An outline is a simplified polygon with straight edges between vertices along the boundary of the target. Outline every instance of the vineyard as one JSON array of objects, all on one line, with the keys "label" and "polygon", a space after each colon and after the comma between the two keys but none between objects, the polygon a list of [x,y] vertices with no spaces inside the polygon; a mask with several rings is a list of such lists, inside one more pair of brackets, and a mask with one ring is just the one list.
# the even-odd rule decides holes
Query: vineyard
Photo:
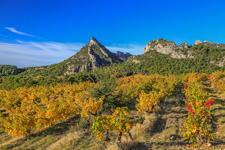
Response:
[{"label": "vineyard", "polygon": [[133,148],[140,149],[192,149],[200,147],[207,149],[225,149],[225,143],[225,72],[215,72],[211,74],[197,74],[193,73],[182,75],[171,75],[165,76],[156,74],[154,75],[136,75],[125,77],[116,77],[116,75],[112,75],[105,80],[101,80],[97,82],[90,81],[71,84],[67,83],[60,83],[56,85],[44,86],[36,86],[27,88],[23,87],[6,90],[0,90],[0,149],[107,149],[129,149]]}]

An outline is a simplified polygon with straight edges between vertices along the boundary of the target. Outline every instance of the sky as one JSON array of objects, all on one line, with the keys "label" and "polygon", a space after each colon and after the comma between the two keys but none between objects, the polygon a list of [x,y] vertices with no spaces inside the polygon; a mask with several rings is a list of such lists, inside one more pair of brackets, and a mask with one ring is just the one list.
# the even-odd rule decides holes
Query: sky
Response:
[{"label": "sky", "polygon": [[225,43],[225,1],[221,0],[159,0],[161,1],[153,0],[86,0],[0,0],[0,64],[4,64],[15,65],[19,67],[38,66],[48,65],[58,63],[77,53],[87,42],[88,44],[92,35],[101,43],[113,52],[118,51],[128,52],[134,55],[139,55],[143,54],[145,45],[152,40],[162,38],[175,42],[179,45],[184,42],[188,42],[189,45],[193,45],[195,40],[208,41],[216,43]]}]

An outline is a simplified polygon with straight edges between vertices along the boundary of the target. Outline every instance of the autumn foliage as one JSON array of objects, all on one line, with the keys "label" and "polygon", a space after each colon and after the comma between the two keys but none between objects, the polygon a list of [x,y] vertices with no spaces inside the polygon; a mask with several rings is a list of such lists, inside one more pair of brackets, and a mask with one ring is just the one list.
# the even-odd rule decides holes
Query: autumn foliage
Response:
[{"label": "autumn foliage", "polygon": [[214,101],[214,99],[210,98],[207,93],[204,89],[202,83],[200,75],[195,74],[191,74],[185,82],[184,86],[186,98],[185,105],[188,111],[188,115],[183,121],[183,126],[184,126],[181,130],[183,131],[183,135],[190,140],[191,143],[196,146],[199,146],[204,143],[209,142],[209,141],[214,135],[210,129],[212,116],[211,115],[211,106]]},{"label": "autumn foliage", "polygon": [[[55,86],[41,86],[26,88],[17,88],[9,91],[5,90],[0,90],[0,108],[6,112],[0,114],[0,128],[9,134],[13,136],[28,135],[32,133],[33,129],[43,130],[66,119],[79,115],[81,117],[87,119],[90,124],[90,127],[99,140],[110,140],[109,132],[118,132],[118,141],[121,142],[121,135],[128,134],[132,140],[132,136],[130,131],[135,125],[144,120],[143,114],[155,111],[154,107],[165,101],[167,97],[173,93],[178,84],[184,81],[184,89],[186,98],[185,103],[188,113],[186,118],[184,118],[182,131],[184,136],[190,140],[190,142],[197,146],[204,142],[208,142],[214,135],[210,129],[212,116],[211,115],[211,106],[215,100],[208,96],[208,94],[204,89],[202,84],[203,76],[194,73],[180,76],[168,75],[170,76],[154,75],[147,76],[145,75],[136,75],[127,77],[119,78],[114,77],[110,82],[104,81],[100,81],[96,83],[88,82],[82,82],[78,84],[68,84],[62,83]],[[225,92],[224,80],[222,72],[218,72],[208,76],[212,84],[221,92]],[[133,108],[140,112],[139,113],[141,117],[135,119],[131,117],[129,104],[134,104]],[[113,89],[105,89],[110,87]],[[109,106],[113,103],[113,107]]]}]

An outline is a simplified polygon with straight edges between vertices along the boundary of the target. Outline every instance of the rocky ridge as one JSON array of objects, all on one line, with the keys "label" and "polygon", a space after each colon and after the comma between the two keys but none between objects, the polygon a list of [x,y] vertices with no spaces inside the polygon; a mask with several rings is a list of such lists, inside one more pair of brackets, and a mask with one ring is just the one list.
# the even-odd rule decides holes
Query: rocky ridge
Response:
[{"label": "rocky ridge", "polygon": [[[209,61],[211,62],[209,63],[217,65],[219,67],[223,67],[225,63],[225,57],[221,49],[225,49],[225,44],[219,44],[207,41],[201,42],[203,41],[197,40],[196,40],[193,46],[189,46],[187,42],[185,42],[178,46],[175,42],[164,40],[166,39],[156,39],[158,40],[153,40],[148,43],[147,44],[144,50],[144,54],[145,54],[150,51],[155,51],[162,54],[168,55],[172,58],[183,59],[197,58],[198,57],[200,58],[202,55],[201,49],[204,47],[205,47],[205,51],[209,51],[210,47],[211,49],[211,53],[213,48],[217,48],[221,50],[215,50],[215,53],[218,53],[219,56],[215,59],[215,58]],[[133,58],[133,62],[135,63],[137,62],[135,58]],[[219,58],[219,57],[223,57],[224,58]]]},{"label": "rocky ridge", "polygon": [[[185,42],[178,46],[175,42],[164,40],[166,39],[156,39],[158,40],[153,40],[148,43],[147,44],[144,50],[144,54],[145,53],[149,51],[153,51],[154,50],[162,54],[170,55],[173,58],[179,58],[177,59],[185,58],[183,59],[190,58],[194,58],[194,54],[190,51],[189,50],[190,47],[187,42]],[[225,48],[225,44],[216,44],[212,42],[207,41],[201,42],[200,40],[196,40],[194,44],[195,45],[200,45],[212,47],[221,48]],[[219,66],[221,66],[221,63],[219,63]]]},{"label": "rocky ridge", "polygon": [[125,53],[120,51],[116,51],[116,53],[114,53],[117,57],[124,61],[125,61],[129,58],[127,57],[133,56],[133,55],[129,53]]},{"label": "rocky ridge", "polygon": [[157,40],[152,40],[151,42],[147,43],[146,48],[145,46],[144,53],[145,53],[149,51],[155,50],[160,53],[165,54],[170,54],[172,58],[191,58],[191,54],[186,55],[179,51],[182,49],[182,50],[187,49],[188,49],[188,43],[186,42],[182,43],[179,47],[175,42],[164,40],[166,39],[159,39]]}]

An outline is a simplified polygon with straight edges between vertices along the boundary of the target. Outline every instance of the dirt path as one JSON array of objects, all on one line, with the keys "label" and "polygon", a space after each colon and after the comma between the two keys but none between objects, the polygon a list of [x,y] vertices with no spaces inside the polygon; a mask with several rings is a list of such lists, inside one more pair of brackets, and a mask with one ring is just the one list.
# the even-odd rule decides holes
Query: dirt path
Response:
[{"label": "dirt path", "polygon": [[[170,97],[165,101],[161,107],[158,115],[158,119],[155,119],[155,124],[151,133],[144,133],[148,136],[145,136],[145,141],[140,142],[134,149],[148,149],[177,150],[183,150],[196,149],[190,144],[189,144],[187,139],[183,137],[181,132],[179,130],[181,127],[181,123],[186,115],[187,117],[187,111],[184,104],[184,95],[181,90],[177,89],[174,95]],[[205,89],[210,93],[210,97],[214,98],[216,100],[212,106],[212,117],[213,115],[212,126],[213,131],[217,136],[217,138],[211,141],[211,145],[204,144],[200,149],[205,150],[225,150],[225,94],[218,94],[216,89],[212,88],[209,82],[204,82]]]}]

